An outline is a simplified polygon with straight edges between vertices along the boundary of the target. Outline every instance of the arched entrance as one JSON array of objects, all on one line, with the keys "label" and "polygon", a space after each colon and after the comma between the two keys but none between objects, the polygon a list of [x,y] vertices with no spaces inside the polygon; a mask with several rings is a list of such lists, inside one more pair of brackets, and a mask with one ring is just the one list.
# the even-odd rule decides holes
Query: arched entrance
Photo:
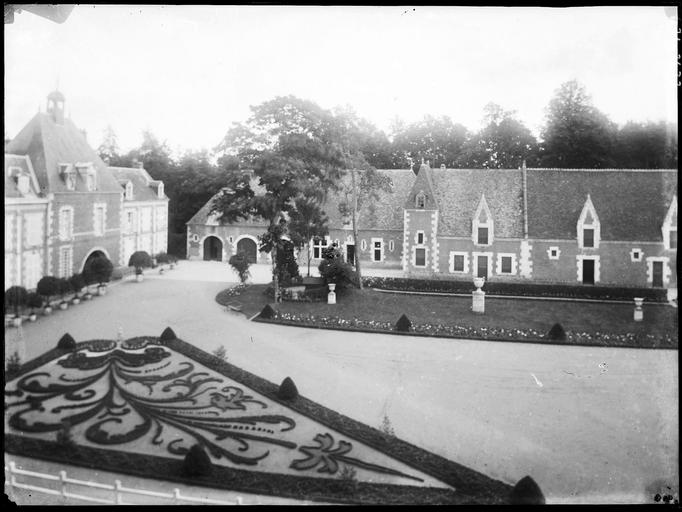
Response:
[{"label": "arched entrance", "polygon": [[257,247],[256,242],[249,238],[243,238],[238,241],[237,246],[237,253],[243,252],[246,256],[248,261],[253,264],[257,262]]},{"label": "arched entrance", "polygon": [[93,250],[87,257],[83,265],[82,274],[85,279],[87,284],[93,283],[98,281],[99,275],[98,276],[101,267],[93,269],[93,263],[98,260],[103,259],[108,259],[107,254],[100,250]]},{"label": "arched entrance", "polygon": [[222,261],[222,243],[220,239],[214,236],[208,236],[204,241],[203,259],[207,261],[211,260]]}]

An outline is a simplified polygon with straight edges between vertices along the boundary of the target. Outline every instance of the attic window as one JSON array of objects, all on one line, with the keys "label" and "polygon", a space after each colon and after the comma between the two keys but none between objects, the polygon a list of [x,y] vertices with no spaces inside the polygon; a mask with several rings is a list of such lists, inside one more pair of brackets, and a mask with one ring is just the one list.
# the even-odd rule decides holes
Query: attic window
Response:
[{"label": "attic window", "polygon": [[64,180],[67,190],[75,190],[75,185],[76,177],[71,164],[59,164],[60,174]]},{"label": "attic window", "polygon": [[130,181],[126,183],[125,190],[125,199],[128,200],[132,200],[133,198],[133,185]]},{"label": "attic window", "polygon": [[163,198],[164,194],[164,185],[163,183],[159,183],[157,191],[158,197],[159,198]]},{"label": "attic window", "polygon": [[30,186],[30,179],[28,174],[22,172],[16,176],[17,190],[23,195],[29,194]]},{"label": "attic window", "polygon": [[600,238],[600,222],[596,211],[589,194],[588,195],[577,224],[578,243],[580,248],[599,248]]},{"label": "attic window", "polygon": [[423,192],[419,192],[416,197],[416,208],[420,209],[424,209],[425,207],[425,201],[426,197],[424,193]]}]

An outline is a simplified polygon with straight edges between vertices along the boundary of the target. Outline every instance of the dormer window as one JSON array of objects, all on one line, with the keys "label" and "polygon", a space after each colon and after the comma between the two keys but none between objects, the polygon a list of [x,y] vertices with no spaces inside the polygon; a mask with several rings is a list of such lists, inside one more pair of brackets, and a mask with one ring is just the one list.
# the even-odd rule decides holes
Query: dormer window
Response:
[{"label": "dormer window", "polygon": [[22,173],[17,176],[17,188],[19,192],[23,195],[28,194],[30,190],[30,178],[28,174]]},{"label": "dormer window", "polygon": [[164,196],[164,185],[161,181],[161,183],[159,183],[157,191],[158,197],[159,198],[163,198]]},{"label": "dormer window", "polygon": [[589,194],[588,195],[577,224],[577,231],[578,243],[580,248],[598,248],[600,240],[600,222]]},{"label": "dormer window", "polygon": [[78,171],[85,183],[86,190],[91,191],[96,191],[96,170],[90,162],[86,163],[76,163],[76,167]]},{"label": "dormer window", "polygon": [[416,208],[419,209],[424,209],[425,207],[426,196],[423,191],[422,193],[421,190],[416,196]]},{"label": "dormer window", "polygon": [[473,218],[472,233],[472,237],[474,244],[484,246],[493,245],[494,228],[491,213],[489,209],[484,195],[483,194]]},{"label": "dormer window", "polygon": [[67,190],[75,190],[76,177],[75,172],[71,164],[59,164],[60,174],[66,186]]},{"label": "dormer window", "polygon": [[665,250],[677,250],[677,197],[673,195],[673,199],[667,213],[662,228],[662,232]]},{"label": "dormer window", "polygon": [[128,181],[125,186],[125,199],[128,200],[133,200],[133,186],[132,182]]}]

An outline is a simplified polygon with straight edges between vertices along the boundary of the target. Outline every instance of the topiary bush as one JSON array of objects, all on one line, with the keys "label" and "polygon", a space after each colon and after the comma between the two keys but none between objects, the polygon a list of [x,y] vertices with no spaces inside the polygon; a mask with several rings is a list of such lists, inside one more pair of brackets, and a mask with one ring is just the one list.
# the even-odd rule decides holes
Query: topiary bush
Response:
[{"label": "topiary bush", "polygon": [[260,318],[267,319],[271,319],[274,317],[275,313],[274,309],[268,304],[266,304],[262,310],[259,316]]},{"label": "topiary bush", "polygon": [[135,251],[131,256],[128,263],[128,267],[135,267],[137,275],[138,274],[142,273],[142,269],[152,267],[153,262],[151,256],[145,251]]},{"label": "topiary bush", "polygon": [[395,325],[395,330],[401,332],[409,332],[411,329],[411,323],[410,321],[404,313],[398,320]]},{"label": "topiary bush", "polygon": [[170,263],[170,259],[167,253],[163,252],[159,252],[155,257],[158,264],[166,264]]},{"label": "topiary bush", "polygon": [[545,498],[536,482],[529,476],[524,476],[515,486],[511,492],[510,499],[510,504],[515,505],[545,505]]},{"label": "topiary bush", "polygon": [[50,301],[51,297],[55,296],[59,294],[59,278],[52,276],[44,276],[38,281],[36,290],[38,294],[39,294],[45,298],[46,302]]},{"label": "topiary bush", "polygon": [[166,327],[162,333],[160,337],[161,342],[162,341],[167,341],[177,339],[177,337],[173,330],[169,327]]},{"label": "topiary bush", "polygon": [[74,273],[69,279],[71,286],[72,290],[76,293],[76,297],[78,297],[80,291],[84,288],[86,284],[83,275],[79,273]]},{"label": "topiary bush", "polygon": [[292,400],[298,397],[298,391],[293,381],[290,377],[286,377],[282,382],[278,390],[277,395],[280,399],[287,400]]},{"label": "topiary bush", "polygon": [[92,259],[84,270],[83,274],[87,284],[98,283],[102,285],[110,281],[114,267],[112,262],[104,256],[100,256]]},{"label": "topiary bush", "polygon": [[241,282],[241,283],[245,283],[250,275],[249,266],[250,268],[250,263],[244,252],[240,252],[230,257],[229,262],[230,265],[238,276]]},{"label": "topiary bush", "polygon": [[72,292],[73,291],[72,286],[72,285],[69,279],[65,278],[61,278],[59,281],[59,293],[61,297],[62,301],[65,301],[65,296]]},{"label": "topiary bush", "polygon": [[551,340],[558,341],[566,341],[567,337],[566,333],[560,323],[555,323],[547,334],[547,338]]},{"label": "topiary bush", "polygon": [[184,474],[191,477],[204,476],[210,475],[212,471],[212,463],[209,457],[200,445],[194,444],[187,453],[184,460],[182,469]]},{"label": "topiary bush", "polygon": [[325,285],[332,283],[336,284],[336,291],[341,291],[357,282],[357,275],[352,266],[343,259],[342,253],[334,243],[332,245],[322,250],[322,260],[318,267],[320,274],[324,279]]},{"label": "topiary bush", "polygon": [[76,342],[74,339],[69,333],[65,333],[60,339],[57,346],[58,349],[67,350],[72,350],[76,348]]},{"label": "topiary bush", "polygon": [[20,311],[26,304],[28,296],[27,290],[21,286],[12,286],[5,291],[5,311],[13,311],[15,317],[20,317]]},{"label": "topiary bush", "polygon": [[31,310],[31,313],[34,314],[36,313],[36,309],[42,308],[44,304],[44,300],[42,296],[35,292],[30,292],[27,297],[26,304]]}]

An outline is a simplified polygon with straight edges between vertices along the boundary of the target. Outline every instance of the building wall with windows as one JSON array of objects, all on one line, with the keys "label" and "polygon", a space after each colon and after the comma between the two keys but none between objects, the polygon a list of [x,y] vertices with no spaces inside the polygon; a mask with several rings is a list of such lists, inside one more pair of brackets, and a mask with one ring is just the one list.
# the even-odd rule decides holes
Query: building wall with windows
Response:
[{"label": "building wall with windows", "polygon": [[[6,235],[6,288],[17,282],[30,289],[44,275],[67,277],[82,271],[86,260],[93,255],[105,255],[117,266],[126,264],[122,224],[124,216],[125,188],[118,180],[115,172],[104,163],[89,145],[83,132],[64,116],[64,97],[59,91],[49,94],[46,112],[38,112],[6,146],[5,165],[5,203],[6,229],[10,229],[11,235]],[[147,245],[152,253],[165,252],[167,244],[167,198],[163,192],[163,183],[154,180],[142,169],[132,169],[138,174],[143,175],[151,192],[149,222],[150,228],[140,234],[148,239]]]},{"label": "building wall with windows", "polygon": [[[359,257],[364,268],[384,268],[402,276],[471,281],[474,276],[484,275],[488,281],[520,281],[544,283],[665,288],[676,292],[677,214],[677,170],[573,169],[433,169],[423,163],[416,175],[410,170],[379,171],[390,177],[391,190],[380,192],[376,200],[363,205],[358,214],[358,243],[354,242],[348,219],[338,213],[339,198],[331,194],[324,208],[329,220],[329,233],[324,243],[311,243],[312,266],[317,266],[323,245],[336,242],[346,258]],[[199,215],[188,226],[188,232],[204,234],[207,228],[224,234],[248,233],[257,236],[265,230],[264,226],[239,222],[224,228],[213,218],[211,227]],[[188,242],[190,254],[200,255],[200,238]]]}]

